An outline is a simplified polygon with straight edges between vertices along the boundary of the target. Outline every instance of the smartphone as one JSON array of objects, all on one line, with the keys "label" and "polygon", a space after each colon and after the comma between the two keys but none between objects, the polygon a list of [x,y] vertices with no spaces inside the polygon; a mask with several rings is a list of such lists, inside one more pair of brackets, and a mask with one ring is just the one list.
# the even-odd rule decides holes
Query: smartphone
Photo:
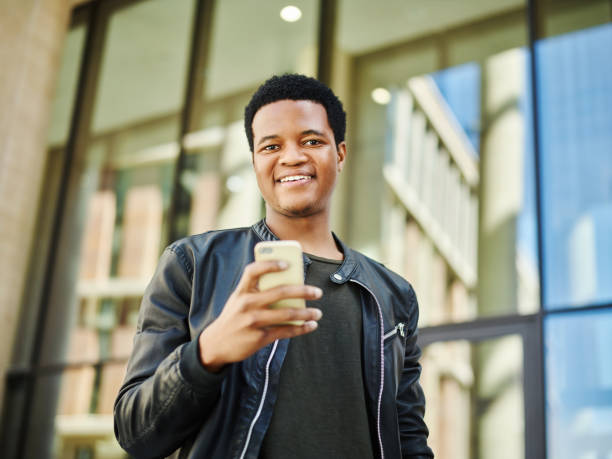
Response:
[{"label": "smartphone", "polygon": [[[255,261],[265,260],[284,261],[288,264],[288,268],[282,271],[267,273],[259,277],[259,290],[266,290],[281,285],[303,285],[304,281],[303,261],[301,244],[297,241],[289,240],[283,240],[279,241],[266,241],[260,242],[255,245],[254,251]],[[282,308],[286,307],[301,308],[305,308],[305,300],[302,298],[290,298],[278,301],[270,305],[271,308]],[[290,324],[297,325],[302,325],[304,321],[291,321]]]}]

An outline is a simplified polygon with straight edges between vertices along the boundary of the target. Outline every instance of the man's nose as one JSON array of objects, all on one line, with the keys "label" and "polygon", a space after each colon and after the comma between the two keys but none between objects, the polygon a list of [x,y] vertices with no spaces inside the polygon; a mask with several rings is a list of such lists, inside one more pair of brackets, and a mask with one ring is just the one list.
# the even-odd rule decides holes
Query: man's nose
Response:
[{"label": "man's nose", "polygon": [[281,151],[280,162],[283,165],[293,165],[300,164],[306,161],[306,156],[303,150],[300,145],[289,145]]}]

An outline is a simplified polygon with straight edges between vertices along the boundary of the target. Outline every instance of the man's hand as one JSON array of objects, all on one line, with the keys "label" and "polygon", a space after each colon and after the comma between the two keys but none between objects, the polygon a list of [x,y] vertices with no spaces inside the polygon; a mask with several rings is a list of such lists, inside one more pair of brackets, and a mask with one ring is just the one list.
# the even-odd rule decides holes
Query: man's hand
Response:
[{"label": "man's hand", "polygon": [[[289,338],[314,331],[322,314],[320,310],[315,308],[292,308],[270,309],[269,305],[282,299],[293,298],[302,298],[306,300],[314,300],[322,297],[322,291],[317,287],[305,285],[288,285],[276,287],[265,291],[259,291],[257,285],[260,276],[266,273],[280,271],[287,268],[286,262],[266,261],[256,261],[246,266],[238,285],[227,301],[220,316],[214,321],[200,334],[199,343],[200,361],[209,371],[217,372],[226,364],[243,360],[261,348],[278,339]],[[303,325],[278,325],[282,322],[304,320]]]}]

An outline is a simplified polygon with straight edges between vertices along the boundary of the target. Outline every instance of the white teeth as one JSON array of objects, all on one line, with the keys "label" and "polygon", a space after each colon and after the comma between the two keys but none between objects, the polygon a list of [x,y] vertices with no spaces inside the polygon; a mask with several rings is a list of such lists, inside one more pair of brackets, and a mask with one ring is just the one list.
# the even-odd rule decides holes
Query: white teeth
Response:
[{"label": "white teeth", "polygon": [[312,178],[310,176],[300,175],[294,175],[296,176],[291,176],[285,177],[281,179],[280,180],[281,183],[292,181],[307,179],[308,179]]}]

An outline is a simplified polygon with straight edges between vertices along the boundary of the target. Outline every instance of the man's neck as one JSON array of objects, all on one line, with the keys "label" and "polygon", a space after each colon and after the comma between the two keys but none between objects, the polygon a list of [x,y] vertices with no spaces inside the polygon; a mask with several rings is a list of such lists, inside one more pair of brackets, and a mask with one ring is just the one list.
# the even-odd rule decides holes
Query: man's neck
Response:
[{"label": "man's neck", "polygon": [[272,212],[267,212],[266,223],[271,230],[279,239],[288,240],[297,240],[302,246],[304,252],[318,256],[331,259],[342,259],[343,255],[337,246],[331,232],[329,222],[329,215],[323,213],[306,217],[289,217]]}]

